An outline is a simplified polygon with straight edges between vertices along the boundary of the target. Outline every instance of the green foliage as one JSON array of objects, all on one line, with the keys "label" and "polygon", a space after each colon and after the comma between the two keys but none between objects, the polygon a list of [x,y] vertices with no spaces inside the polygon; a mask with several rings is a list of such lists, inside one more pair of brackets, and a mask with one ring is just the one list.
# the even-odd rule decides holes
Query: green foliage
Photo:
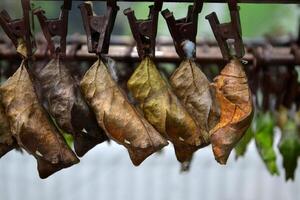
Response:
[{"label": "green foliage", "polygon": [[257,148],[258,151],[260,156],[267,168],[269,172],[273,175],[279,175],[279,172],[276,163],[276,154],[273,148],[274,133],[273,131],[275,124],[274,120],[269,112],[265,113],[258,113],[256,119],[255,118],[256,128],[255,134],[254,136]]},{"label": "green foliage", "polygon": [[295,122],[291,120],[287,120],[289,121],[286,123],[282,129],[282,136],[278,147],[281,154],[283,158],[283,166],[285,170],[285,176],[286,180],[290,180],[288,179],[294,180],[294,176],[297,165],[298,158],[300,155],[300,139],[298,134],[298,130],[299,131]]},{"label": "green foliage", "polygon": [[240,7],[241,7],[240,11],[242,28],[244,38],[245,37],[255,37],[262,36],[266,34],[274,36],[278,36],[285,35],[289,33],[297,33],[298,24],[297,20],[298,12],[297,7],[293,5],[287,5],[279,4],[281,5],[253,4],[241,4]]}]

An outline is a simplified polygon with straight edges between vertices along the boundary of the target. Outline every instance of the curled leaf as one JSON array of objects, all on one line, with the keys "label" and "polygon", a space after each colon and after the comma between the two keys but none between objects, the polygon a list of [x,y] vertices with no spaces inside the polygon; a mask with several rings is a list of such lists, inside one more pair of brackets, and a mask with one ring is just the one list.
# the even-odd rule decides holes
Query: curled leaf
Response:
[{"label": "curled leaf", "polygon": [[8,120],[5,114],[5,112],[3,107],[0,103],[0,158],[6,154],[8,152],[16,147],[18,147],[17,146],[16,142],[11,133]]},{"label": "curled leaf", "polygon": [[127,148],[131,159],[134,165],[138,165],[151,154],[159,150],[163,147],[167,145],[167,141],[148,123],[128,101],[126,96],[122,92],[111,76],[105,64],[99,59],[86,73],[81,82],[81,89],[87,101],[96,114],[98,123],[105,131],[109,137]]},{"label": "curled leaf", "polygon": [[288,179],[294,180],[295,172],[295,171],[297,167],[298,158],[300,157],[300,137],[298,133],[299,130],[297,126],[296,122],[289,118],[288,113],[286,108],[281,107],[279,110],[281,134],[281,138],[278,146],[281,154],[283,158],[283,166],[285,170],[285,176],[286,180],[290,180]]},{"label": "curled leaf", "polygon": [[65,133],[71,133],[74,139],[74,145],[75,151],[78,156],[83,156],[88,151],[96,145],[108,139],[105,134],[97,124],[95,115],[85,102],[83,97],[80,91],[79,84],[72,76],[66,65],[57,57],[49,62],[46,66],[36,66],[30,70],[34,70],[35,85],[39,93],[40,98],[45,108],[54,119],[59,128]]},{"label": "curled leaf", "polygon": [[29,76],[25,67],[25,62],[24,60],[18,70],[0,87],[1,101],[10,125],[10,130],[14,137],[17,141],[18,145],[34,156],[37,159],[39,174],[41,178],[45,178],[59,170],[70,166],[79,162],[79,161],[75,155],[68,147],[61,135],[56,130],[54,126],[50,123],[47,115],[39,104],[39,103]]},{"label": "curled leaf", "polygon": [[191,117],[171,90],[169,86],[163,79],[150,58],[146,57],[139,65],[127,83],[129,89],[138,102],[140,107],[143,112],[146,119],[162,134],[174,144],[175,151],[178,161],[183,162],[190,161],[194,152],[205,144],[200,134],[200,131],[192,117]]},{"label": "curled leaf", "polygon": [[226,164],[226,163],[231,151],[239,141],[242,137],[250,125],[252,120],[253,112],[253,108],[251,94],[247,81],[247,78],[242,65],[239,60],[233,59],[226,65],[218,76],[214,80],[213,86],[216,91],[216,97],[220,105],[221,114],[220,121],[210,132],[211,136],[211,141],[213,149],[214,154],[217,161],[222,164]]},{"label": "curled leaf", "polygon": [[274,120],[269,112],[267,113],[258,113],[256,119],[255,118],[256,126],[255,137],[256,146],[260,156],[267,168],[269,172],[273,175],[278,175],[279,173],[276,163],[276,154],[273,148],[274,134],[273,130],[275,125]]},{"label": "curled leaf", "polygon": [[210,87],[210,83],[203,72],[200,69],[193,60],[185,59],[180,65],[171,76],[170,81],[172,87],[174,92],[191,116],[194,117],[195,121],[200,129],[201,134],[206,144],[210,144],[210,138],[209,131],[218,123],[219,117],[219,109],[211,94]]}]

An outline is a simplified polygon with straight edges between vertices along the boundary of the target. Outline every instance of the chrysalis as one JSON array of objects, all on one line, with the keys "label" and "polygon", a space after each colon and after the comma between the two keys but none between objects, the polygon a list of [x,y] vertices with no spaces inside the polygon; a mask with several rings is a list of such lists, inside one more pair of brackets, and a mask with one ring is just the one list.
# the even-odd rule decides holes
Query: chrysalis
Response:
[{"label": "chrysalis", "polygon": [[39,103],[29,76],[25,67],[25,62],[24,60],[18,70],[0,87],[1,101],[10,125],[10,130],[14,137],[17,141],[18,145],[34,156],[37,159],[39,174],[41,178],[45,178],[59,170],[70,166],[79,162],[79,161],[75,155],[68,147],[64,140],[56,130],[54,126],[50,123],[47,115],[39,104]]},{"label": "chrysalis", "polygon": [[269,112],[265,113],[259,113],[257,114],[255,119],[256,125],[255,135],[254,135],[256,146],[260,156],[268,170],[272,175],[279,175],[279,173],[276,162],[276,154],[273,147],[274,137],[274,128],[275,124],[271,114]]},{"label": "chrysalis", "polygon": [[214,100],[210,90],[210,83],[204,74],[192,59],[185,59],[175,71],[170,78],[170,82],[174,92],[180,100],[191,116],[194,117],[195,121],[200,129],[202,137],[207,145],[210,143],[210,138],[209,131],[218,123],[219,117],[219,109],[216,100]]},{"label": "chrysalis", "polygon": [[221,111],[220,122],[210,131],[211,137],[211,141],[215,158],[218,162],[222,164],[226,164],[226,163],[231,151],[239,141],[242,137],[250,125],[252,120],[253,112],[253,107],[251,93],[247,82],[247,78],[242,65],[239,60],[233,59],[225,66],[221,72],[221,74],[214,79],[213,87],[215,88],[216,92],[216,97],[220,106],[220,113]]},{"label": "chrysalis", "polygon": [[283,158],[283,166],[285,170],[285,176],[286,180],[290,180],[288,179],[294,180],[298,159],[300,156],[300,140],[299,129],[297,126],[297,120],[294,120],[288,116],[288,110],[285,108],[281,106],[279,110],[279,114],[281,119],[281,123],[277,123],[281,129],[281,137],[280,142],[278,146],[281,154]]},{"label": "chrysalis", "polygon": [[102,61],[100,58],[86,73],[81,82],[81,89],[87,101],[95,113],[98,123],[110,138],[121,144],[127,148],[131,159],[134,165],[138,165],[150,155],[167,145],[167,142],[142,116],[128,101],[127,97],[121,90],[113,79],[106,65]]},{"label": "chrysalis", "polygon": [[0,103],[0,158],[13,149],[18,146],[17,145],[16,142],[10,130],[9,123],[4,110],[3,106]]},{"label": "chrysalis", "polygon": [[67,67],[57,55],[56,58],[52,59],[46,66],[34,66],[29,70],[34,71],[35,82],[34,80],[35,86],[39,93],[40,98],[45,108],[54,119],[61,130],[66,133],[72,134],[74,141],[74,145],[75,151],[78,156],[83,156],[88,151],[96,145],[108,139],[97,123],[95,115],[85,102],[79,88],[79,84],[71,74]]},{"label": "chrysalis", "polygon": [[144,58],[128,81],[128,88],[139,103],[139,105],[144,114],[145,118],[162,134],[174,144],[175,151],[178,161],[183,162],[188,162],[191,160],[193,153],[204,145],[204,139],[200,136],[200,131],[192,117],[191,117],[171,90],[168,84],[162,78],[155,65],[149,57]]}]

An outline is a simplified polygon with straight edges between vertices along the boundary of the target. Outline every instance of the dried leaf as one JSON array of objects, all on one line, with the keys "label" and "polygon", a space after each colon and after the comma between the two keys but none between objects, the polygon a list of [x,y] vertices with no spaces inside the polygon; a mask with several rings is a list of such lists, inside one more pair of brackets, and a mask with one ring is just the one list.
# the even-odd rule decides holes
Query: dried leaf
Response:
[{"label": "dried leaf", "polygon": [[219,117],[219,109],[215,100],[214,102],[210,90],[210,83],[203,72],[200,69],[193,60],[189,60],[187,59],[182,62],[172,75],[170,79],[170,82],[174,90],[173,90],[190,115],[194,117],[195,121],[200,129],[202,137],[205,141],[206,145],[210,143],[210,137],[209,133],[210,129],[214,127],[218,123]]},{"label": "dried leaf", "polygon": [[120,144],[121,144],[127,148],[132,161],[134,165],[138,165],[151,154],[159,150],[163,147],[167,145],[167,141],[162,137],[158,133],[138,112],[128,101],[126,97],[114,81],[111,76],[105,64],[99,59],[87,72],[81,82],[82,91],[87,101],[96,114],[99,125],[104,129],[108,136]]},{"label": "dried leaf", "polygon": [[279,110],[279,114],[281,119],[282,124],[279,124],[281,129],[281,137],[280,142],[278,146],[281,154],[283,158],[283,166],[285,170],[285,176],[286,180],[290,180],[288,179],[294,180],[295,172],[295,171],[297,167],[298,158],[300,157],[300,136],[298,133],[299,130],[295,121],[288,117],[288,113],[286,108],[281,107]]},{"label": "dried leaf", "polygon": [[11,132],[18,142],[18,145],[34,156],[37,159],[40,178],[45,178],[59,170],[70,166],[79,162],[79,161],[75,155],[68,147],[64,140],[56,130],[54,126],[50,123],[47,115],[39,104],[39,103],[29,76],[25,67],[25,62],[23,61],[19,69],[0,87],[1,101],[6,113],[7,118],[9,122]]},{"label": "dried leaf", "polygon": [[191,160],[193,153],[204,145],[204,142],[200,134],[200,131],[192,117],[191,117],[171,90],[169,86],[163,79],[150,58],[144,58],[129,80],[127,84],[130,91],[138,102],[140,107],[143,112],[146,119],[162,134],[174,144],[175,151],[178,161],[183,162],[187,162]]},{"label": "dried leaf", "polygon": [[214,79],[213,87],[216,89],[216,97],[220,105],[221,114],[220,121],[211,131],[211,141],[215,158],[218,162],[222,164],[226,164],[226,163],[231,151],[239,141],[242,137],[250,125],[252,120],[253,112],[253,108],[251,94],[247,81],[247,78],[242,65],[239,60],[233,59],[225,66],[221,72],[221,74]]},{"label": "dried leaf", "polygon": [[0,103],[0,158],[6,154],[8,152],[17,147],[17,145],[15,140],[12,135],[10,130],[9,123],[5,114],[5,112],[3,107]]},{"label": "dried leaf", "polygon": [[104,132],[97,124],[95,115],[85,102],[80,91],[79,85],[73,77],[65,64],[57,57],[49,62],[46,66],[38,66],[30,69],[34,71],[35,85],[39,92],[42,101],[45,108],[54,119],[59,128],[65,133],[71,133],[74,139],[74,145],[75,151],[78,156],[83,156],[88,151],[96,145],[108,139],[107,138]]},{"label": "dried leaf", "polygon": [[279,175],[279,172],[276,163],[276,154],[273,148],[274,134],[273,130],[275,125],[274,120],[271,115],[270,113],[258,113],[256,119],[255,118],[256,125],[255,138],[256,146],[260,156],[267,168],[269,172],[273,175]]}]

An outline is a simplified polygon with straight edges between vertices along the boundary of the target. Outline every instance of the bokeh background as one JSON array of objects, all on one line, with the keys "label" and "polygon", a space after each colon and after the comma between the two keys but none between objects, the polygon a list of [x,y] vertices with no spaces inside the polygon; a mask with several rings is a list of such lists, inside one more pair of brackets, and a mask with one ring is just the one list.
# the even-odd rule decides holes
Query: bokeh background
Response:
[{"label": "bokeh background", "polygon": [[[280,176],[273,177],[268,173],[259,156],[252,141],[244,158],[236,160],[233,152],[226,166],[221,166],[215,162],[210,146],[197,152],[189,172],[181,174],[179,165],[175,158],[173,150],[170,145],[161,152],[149,158],[139,167],[133,167],[126,150],[122,147],[112,142],[111,144],[102,144],[93,149],[82,159],[81,163],[68,169],[63,170],[44,180],[39,179],[34,158],[28,155],[13,151],[4,156],[0,161],[0,200],[91,200],[95,199],[108,200],[182,200],[207,199],[232,200],[236,199],[243,200],[283,200],[295,200],[300,199],[300,168],[297,169],[295,182],[285,182],[284,170],[280,167]],[[268,36],[284,37],[297,36],[298,30],[300,8],[295,5],[288,5],[242,4],[240,12],[244,38],[262,38]],[[199,17],[198,38],[214,38],[208,23],[204,16],[215,10],[222,22],[230,19],[227,4],[205,4],[202,12]],[[118,35],[130,35],[129,25],[122,11],[129,6],[133,8],[138,18],[146,17],[148,13],[148,3],[119,3],[120,8],[114,29],[113,34]],[[69,27],[69,33],[83,33],[83,28],[80,13],[77,7],[80,2],[73,2],[73,8],[70,14]],[[61,2],[45,1],[33,2],[33,7],[41,7],[45,9],[49,17],[58,17]],[[21,9],[19,0],[0,0],[0,10],[5,9],[11,14],[13,18],[21,16]],[[187,4],[173,3],[167,3],[163,6],[173,11],[176,17],[183,17],[186,13]],[[158,32],[158,36],[169,36],[169,32],[163,18],[160,16]],[[105,2],[95,2],[94,7],[96,12],[100,14],[105,10]],[[278,145],[279,137],[279,132],[276,130],[274,146]],[[282,159],[276,149],[278,166],[282,165]],[[39,33],[39,24],[35,22],[35,31]],[[1,29],[0,34],[4,34]]]}]

